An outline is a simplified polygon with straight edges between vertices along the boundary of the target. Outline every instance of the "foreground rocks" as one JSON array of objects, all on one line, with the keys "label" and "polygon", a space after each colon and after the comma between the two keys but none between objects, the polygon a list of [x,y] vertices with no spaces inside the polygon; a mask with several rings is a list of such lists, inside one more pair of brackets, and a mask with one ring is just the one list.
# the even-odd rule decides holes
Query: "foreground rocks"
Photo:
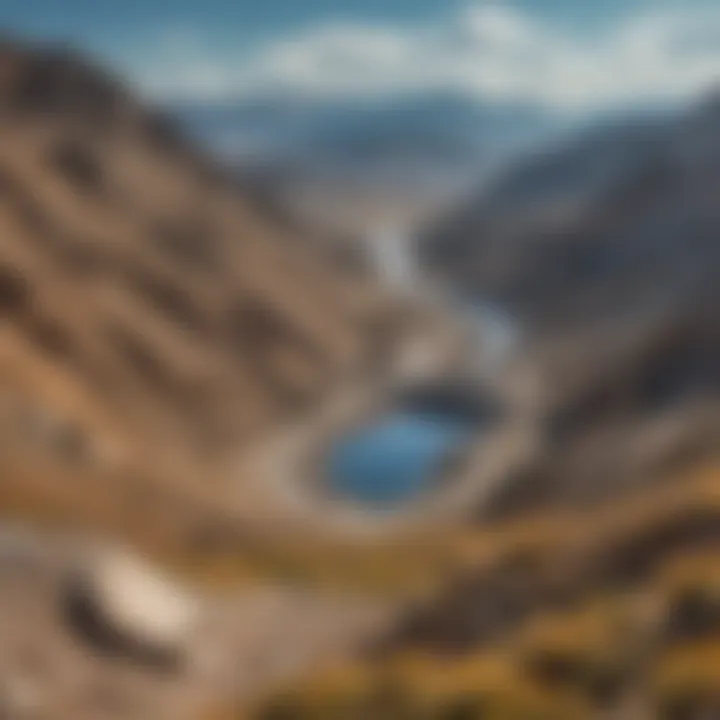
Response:
[{"label": "foreground rocks", "polygon": [[194,633],[198,628],[201,610],[199,599],[161,575],[153,568],[127,553],[107,551],[93,554],[82,566],[68,585],[68,607],[73,623],[92,642],[107,651],[126,655],[140,662],[167,667],[178,666],[187,661]]},{"label": "foreground rocks", "polygon": [[0,717],[52,720],[121,720],[178,720],[199,718],[220,705],[240,706],[279,683],[318,663],[333,662],[353,652],[360,643],[387,629],[387,609],[360,599],[280,587],[256,587],[220,594],[188,591],[144,561],[124,552],[97,550],[92,541],[20,528],[0,526]]}]

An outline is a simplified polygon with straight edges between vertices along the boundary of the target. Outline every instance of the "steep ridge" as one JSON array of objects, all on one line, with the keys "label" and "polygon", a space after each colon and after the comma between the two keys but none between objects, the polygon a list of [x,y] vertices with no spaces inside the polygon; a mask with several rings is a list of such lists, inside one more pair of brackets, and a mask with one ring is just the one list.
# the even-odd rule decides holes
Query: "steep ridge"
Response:
[{"label": "steep ridge", "polygon": [[336,266],[307,236],[308,232],[273,214],[248,191],[239,189],[175,131],[166,119],[146,110],[123,84],[67,50],[24,47],[6,40],[0,47],[0,343],[3,445],[21,468],[43,467],[32,475],[50,486],[53,472],[89,478],[81,494],[99,490],[91,477],[103,475],[102,494],[123,483],[115,476],[154,478],[171,489],[223,504],[218,473],[260,434],[303,413],[346,383],[388,347],[389,302],[371,283]]},{"label": "steep ridge", "polygon": [[451,285],[472,296],[489,298],[516,316],[527,331],[521,364],[535,379],[523,401],[540,407],[547,425],[548,466],[528,481],[508,489],[497,505],[504,510],[607,496],[656,476],[658,467],[676,456],[699,453],[717,443],[720,368],[720,251],[717,197],[720,186],[720,110],[712,98],[683,117],[596,132],[565,148],[554,148],[518,164],[485,193],[431,229],[422,240],[425,263]]}]

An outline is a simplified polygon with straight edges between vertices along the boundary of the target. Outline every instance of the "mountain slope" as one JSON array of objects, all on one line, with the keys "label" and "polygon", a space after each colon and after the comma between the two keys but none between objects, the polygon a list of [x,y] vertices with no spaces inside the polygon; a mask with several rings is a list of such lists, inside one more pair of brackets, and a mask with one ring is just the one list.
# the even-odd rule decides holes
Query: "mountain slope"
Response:
[{"label": "mountain slope", "polygon": [[471,296],[489,298],[515,316],[527,334],[518,365],[535,379],[522,402],[540,407],[546,425],[548,466],[507,490],[497,504],[504,509],[608,497],[628,486],[656,477],[661,465],[684,455],[703,452],[716,445],[720,392],[720,257],[718,195],[720,188],[720,110],[711,100],[682,118],[594,133],[571,146],[554,149],[520,163],[491,189],[431,229],[422,240],[425,263],[449,284]]},{"label": "mountain slope", "polygon": [[220,475],[258,435],[307,411],[365,369],[367,361],[385,348],[388,302],[375,287],[335,266],[301,229],[271,212],[249,192],[240,190],[178,134],[165,119],[143,109],[123,85],[65,50],[26,48],[5,41],[0,49],[0,334],[2,440],[20,468],[43,468],[30,473],[50,488],[57,483],[48,475],[67,473],[88,478],[85,486],[77,479],[73,488],[86,498],[126,486],[129,478],[154,477],[168,488],[223,505],[228,499]]}]

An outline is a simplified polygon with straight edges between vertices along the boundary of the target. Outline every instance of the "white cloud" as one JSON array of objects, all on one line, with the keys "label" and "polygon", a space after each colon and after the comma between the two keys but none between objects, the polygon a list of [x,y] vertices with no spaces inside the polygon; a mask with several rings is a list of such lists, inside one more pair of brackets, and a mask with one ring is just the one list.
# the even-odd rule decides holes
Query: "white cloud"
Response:
[{"label": "white cloud", "polygon": [[550,23],[502,3],[472,5],[435,25],[402,26],[343,23],[328,23],[269,43],[248,57],[220,57],[190,37],[174,35],[171,42],[160,43],[156,59],[145,62],[144,82],[150,91],[172,96],[226,97],[275,90],[335,97],[365,97],[392,96],[427,91],[450,90],[487,101],[520,101],[563,111],[584,111],[643,102],[683,99],[720,81],[720,9],[687,6],[686,10],[642,11],[594,33]]},{"label": "white cloud", "polygon": [[510,48],[522,49],[530,45],[535,45],[538,41],[543,42],[546,38],[546,31],[529,17],[518,12],[506,5],[497,5],[483,4],[469,7],[461,14],[460,22],[475,40],[501,49]]}]

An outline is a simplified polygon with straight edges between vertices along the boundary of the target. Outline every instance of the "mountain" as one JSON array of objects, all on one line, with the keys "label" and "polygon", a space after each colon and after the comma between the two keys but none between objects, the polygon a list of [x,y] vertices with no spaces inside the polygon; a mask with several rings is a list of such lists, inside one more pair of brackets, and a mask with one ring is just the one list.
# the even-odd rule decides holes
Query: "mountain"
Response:
[{"label": "mountain", "polygon": [[[536,378],[527,402],[542,406],[552,467],[531,481],[519,483],[500,504],[531,506],[535,503],[571,502],[608,495],[640,481],[642,463],[665,462],[676,453],[691,452],[680,438],[688,436],[707,448],[717,443],[717,414],[720,391],[720,242],[720,216],[716,200],[720,182],[720,108],[711,100],[681,117],[620,124],[552,148],[517,163],[486,190],[430,228],[419,241],[425,265],[462,295],[489,299],[518,319],[526,334],[521,365]],[[655,465],[648,476],[657,477]]]},{"label": "mountain", "polygon": [[[297,419],[367,368],[368,358],[385,352],[390,303],[370,282],[342,268],[318,248],[310,230],[273,211],[252,188],[243,187],[199,151],[164,116],[143,107],[124,84],[72,52],[53,48],[30,48],[6,41],[0,49],[0,326],[2,438],[6,467],[3,493],[21,510],[27,503],[67,509],[71,516],[84,505],[101,526],[99,505],[110,514],[167,513],[162,503],[186,502],[187,517],[200,516],[205,505],[225,514],[245,503],[236,466],[245,449],[275,427]],[[163,502],[146,502],[156,492]]]},{"label": "mountain", "polygon": [[273,172],[276,179],[300,177],[318,182],[379,183],[399,191],[405,186],[464,187],[486,171],[486,167],[547,135],[562,124],[558,119],[535,109],[516,106],[486,106],[448,93],[360,102],[286,96],[261,97],[211,104],[178,104],[170,108],[192,135],[227,158],[235,158],[239,167],[257,172]]},{"label": "mountain", "polygon": [[[165,117],[145,108],[122,82],[71,52],[4,42],[0,48],[0,442],[2,461],[0,714],[17,717],[308,718],[704,718],[717,716],[718,546],[720,523],[717,462],[718,298],[717,190],[720,183],[720,112],[712,102],[688,117],[649,128],[615,128],[612,136],[588,136],[576,147],[523,162],[504,180],[423,237],[427,263],[460,295],[491,302],[522,329],[520,351],[497,378],[515,394],[507,413],[526,413],[540,425],[538,455],[502,482],[488,505],[464,507],[444,523],[397,528],[357,538],[333,533],[349,516],[327,497],[297,530],[275,498],[298,506],[300,483],[317,475],[316,456],[345,423],[386,407],[392,387],[419,400],[418,367],[457,350],[446,308],[409,308],[327,253],[320,233],[278,210],[273,197],[203,154]],[[182,587],[105,548],[117,542],[143,550],[182,581]],[[477,388],[461,383],[434,403],[465,406]],[[477,457],[479,471],[494,451],[509,453],[502,438]],[[289,687],[283,683],[317,664],[320,674]],[[477,491],[485,476],[473,467],[465,480]],[[410,319],[423,331],[404,344]]]},{"label": "mountain", "polygon": [[[677,120],[637,120],[593,129],[574,140],[553,144],[510,166],[480,194],[436,223],[424,236],[421,248],[429,265],[449,273],[470,292],[480,289],[509,303],[530,320],[557,322],[561,319],[560,304],[573,292],[573,302],[592,294],[606,279],[634,273],[639,267],[657,256],[670,260],[670,253],[686,254],[689,262],[696,262],[707,245],[700,236],[711,230],[714,217],[708,198],[716,181],[718,117],[710,104],[694,115]],[[682,244],[675,239],[686,228],[692,237]],[[587,307],[567,302],[581,314]]]},{"label": "mountain", "polygon": [[720,565],[720,317],[720,105],[712,99],[682,117],[603,129],[520,161],[499,180],[426,231],[420,240],[426,266],[462,304],[491,302],[516,321],[523,334],[516,356],[507,360],[498,379],[514,393],[514,412],[535,417],[539,432],[538,453],[489,500],[477,507],[474,522],[417,534],[405,547],[387,546],[375,560],[393,580],[422,571],[417,602],[406,607],[391,630],[352,662],[328,664],[258,703],[252,718],[501,718],[569,720],[633,719],[694,720],[720,716],[720,606],[718,588]]}]

